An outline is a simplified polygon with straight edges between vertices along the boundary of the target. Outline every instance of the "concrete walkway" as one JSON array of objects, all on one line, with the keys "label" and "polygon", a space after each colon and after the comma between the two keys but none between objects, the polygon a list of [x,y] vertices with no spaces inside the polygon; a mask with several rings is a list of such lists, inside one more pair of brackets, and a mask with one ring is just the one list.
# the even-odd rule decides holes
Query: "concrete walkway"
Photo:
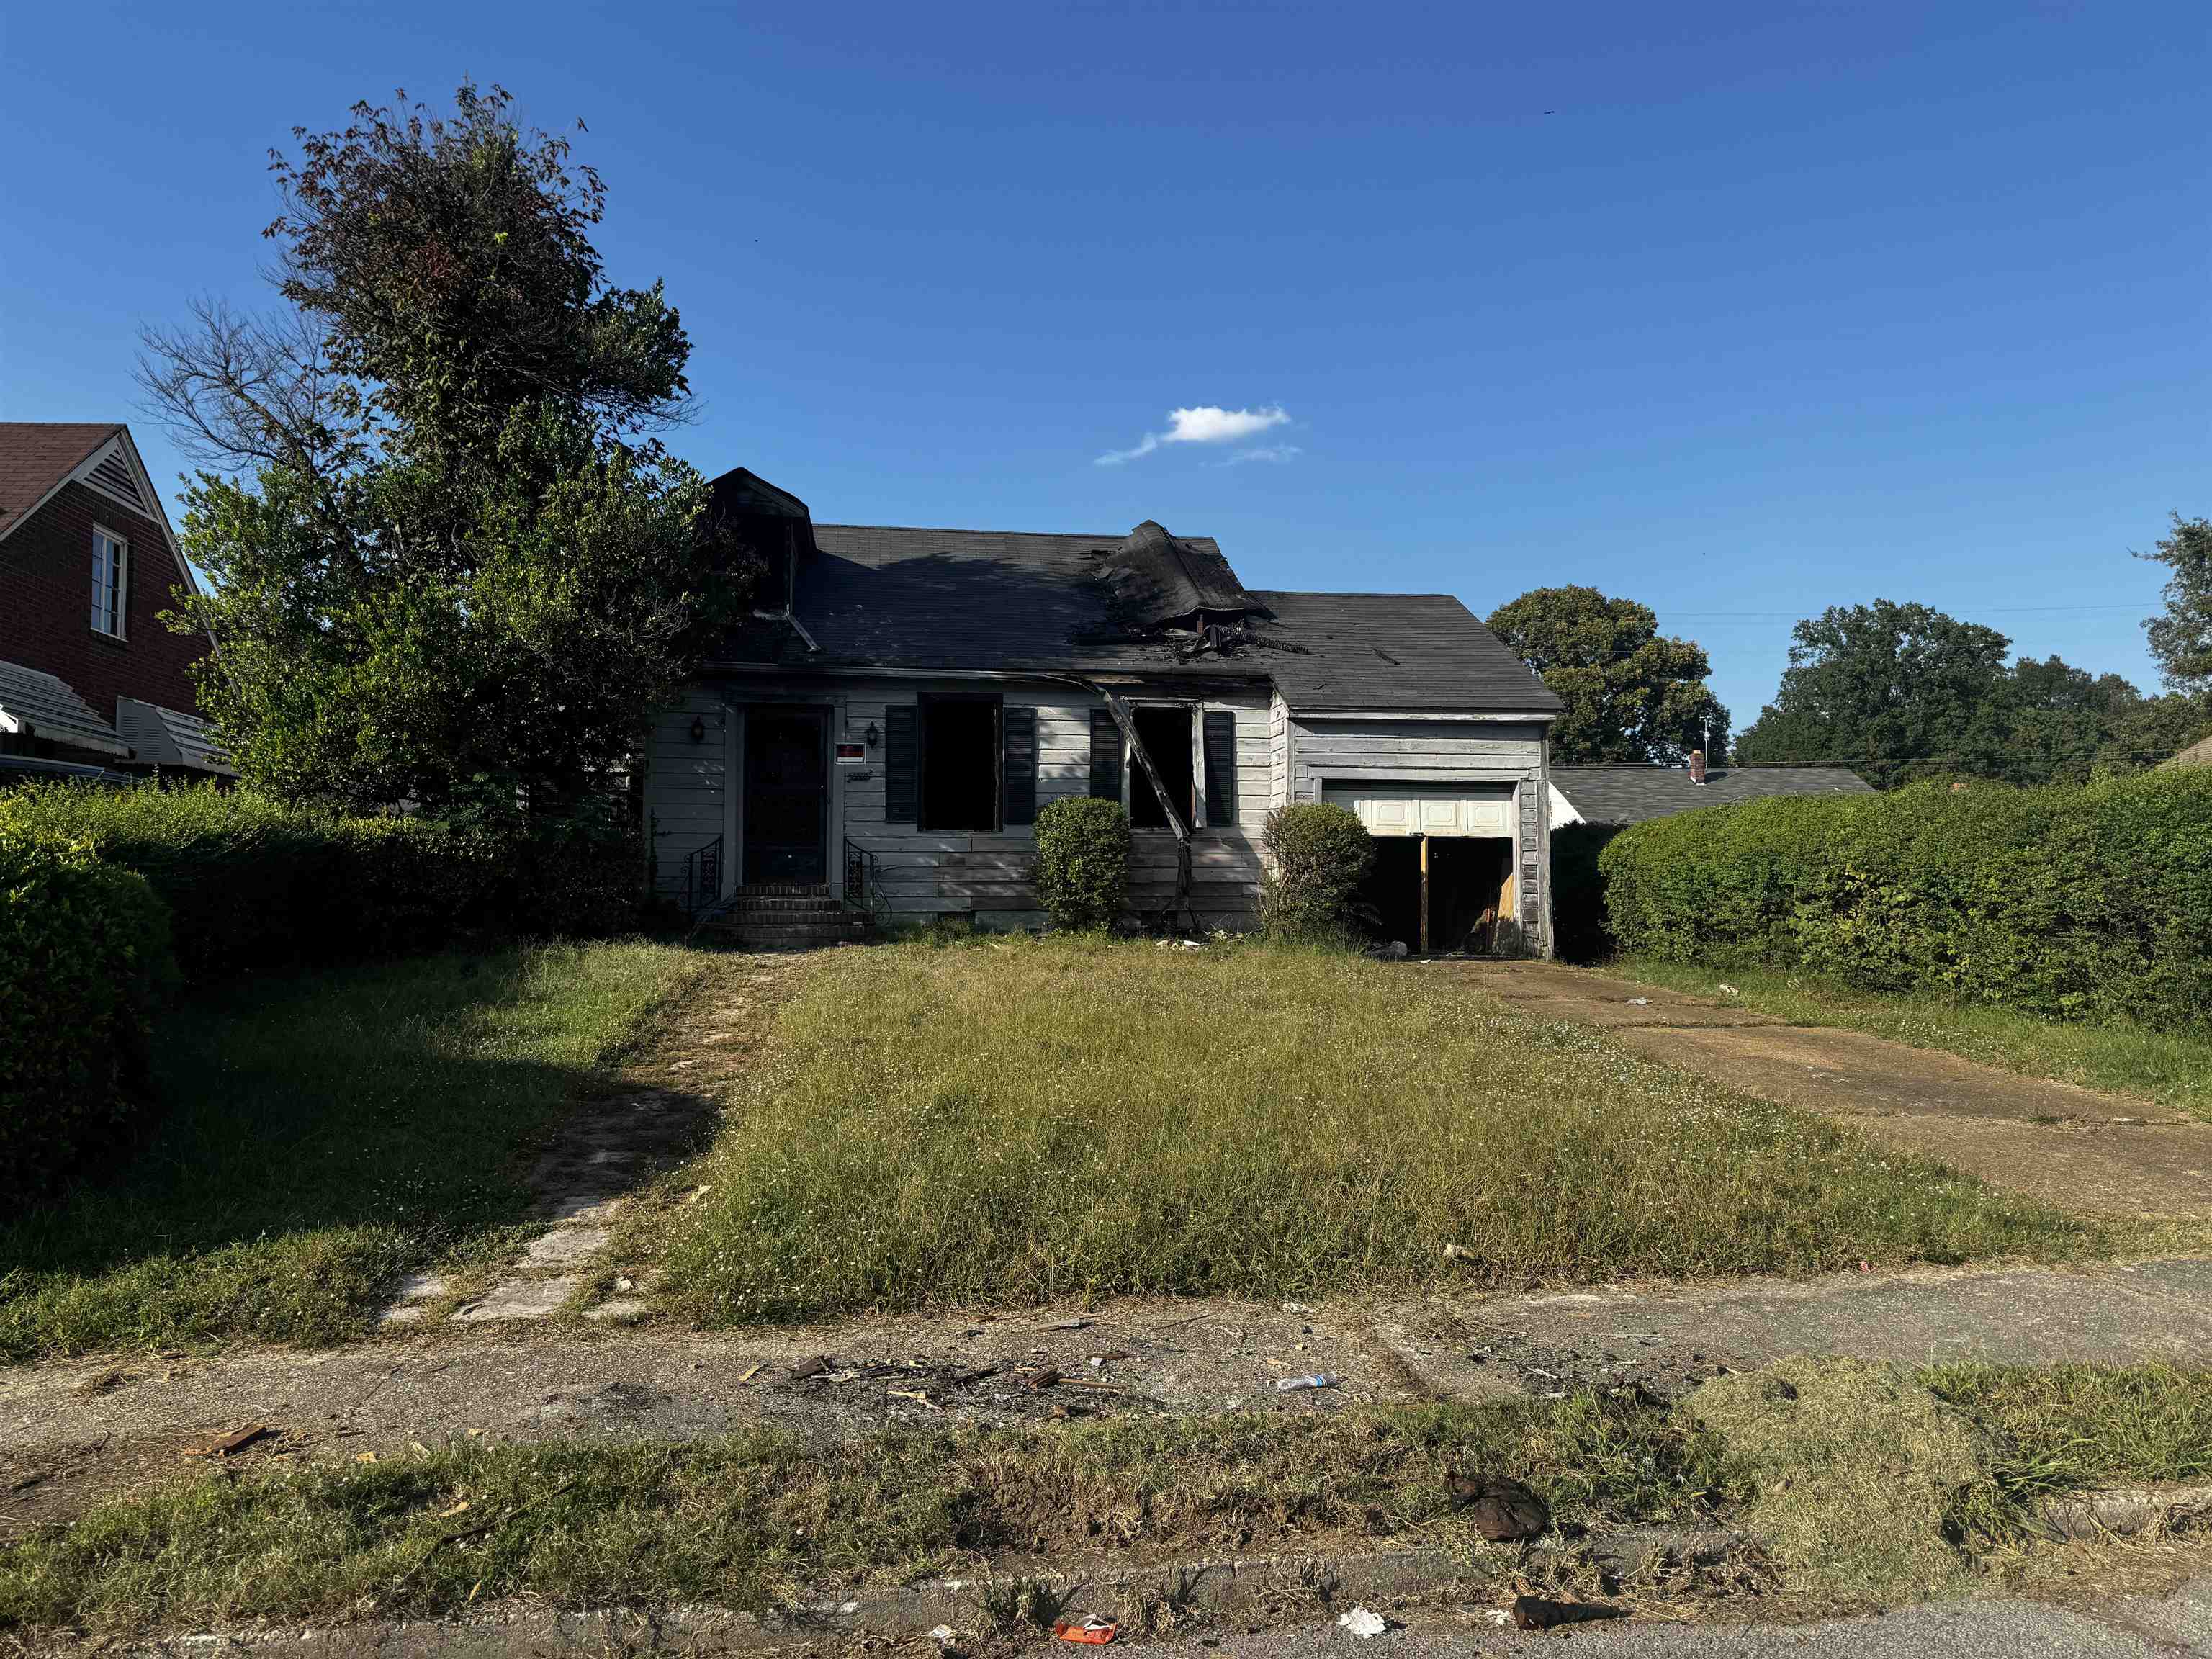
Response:
[{"label": "concrete walkway", "polygon": [[1554,963],[1437,963],[1427,970],[1462,975],[1484,992],[1535,1016],[1599,1027],[1635,1052],[1778,1102],[1836,1117],[1890,1143],[2070,1210],[2116,1214],[2212,1216],[2212,1124],[2133,1098],[1996,1070],[1946,1054],[1840,1029],[1796,1025],[1728,1001],[1631,981]]},{"label": "concrete walkway", "polygon": [[[1332,1412],[1351,1403],[1559,1394],[1585,1385],[1674,1396],[1724,1369],[1751,1370],[1791,1353],[1838,1353],[1916,1364],[1948,1360],[2165,1362],[2212,1366],[2212,1259],[2048,1269],[1954,1270],[1484,1297],[1470,1295],[1312,1305],[1141,1300],[971,1321],[956,1314],[705,1335],[647,1326],[609,1332],[574,1319],[527,1327],[429,1326],[346,1349],[58,1362],[0,1371],[0,1535],[73,1514],[94,1499],[173,1475],[182,1456],[244,1426],[270,1431],[231,1461],[333,1459],[472,1436],[505,1443],[591,1436],[694,1440],[763,1420],[811,1434],[853,1434],[899,1421],[1010,1421],[1122,1412]],[[991,1376],[950,1388],[869,1370],[909,1362],[945,1373],[996,1368]],[[1050,1364],[1070,1382],[1036,1393],[1012,1381],[1013,1367]],[[1342,1376],[1340,1388],[1282,1394],[1276,1379],[1328,1370]]]}]

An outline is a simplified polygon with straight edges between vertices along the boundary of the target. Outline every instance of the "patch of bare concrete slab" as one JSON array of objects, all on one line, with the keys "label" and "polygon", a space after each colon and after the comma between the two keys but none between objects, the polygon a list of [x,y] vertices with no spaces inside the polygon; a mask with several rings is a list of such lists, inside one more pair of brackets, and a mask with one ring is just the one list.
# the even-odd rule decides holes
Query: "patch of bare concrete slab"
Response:
[{"label": "patch of bare concrete slab", "polygon": [[2212,1216],[2212,1125],[2141,1100],[1986,1067],[1953,1054],[1836,1028],[1792,1025],[1723,1001],[1548,963],[1453,965],[1485,992],[1534,1015],[1599,1027],[1632,1052],[1780,1103],[1844,1120],[1874,1137],[2064,1209],[2112,1215]]}]

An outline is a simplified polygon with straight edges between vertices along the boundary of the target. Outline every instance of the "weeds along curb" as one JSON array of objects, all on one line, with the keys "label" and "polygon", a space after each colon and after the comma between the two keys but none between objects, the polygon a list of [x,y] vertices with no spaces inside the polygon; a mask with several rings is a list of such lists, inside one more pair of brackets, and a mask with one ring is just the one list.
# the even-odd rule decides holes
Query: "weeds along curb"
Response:
[{"label": "weeds along curb", "polygon": [[[759,1650],[807,1643],[826,1635],[915,1638],[945,1624],[968,1636],[990,1628],[994,1615],[1020,1620],[1036,1601],[1117,1613],[1133,1626],[1149,1612],[1195,1619],[1256,1612],[1275,1618],[1368,1601],[1395,1607],[1487,1591],[1519,1553],[1501,1545],[1464,1556],[1433,1550],[1378,1551],[1337,1557],[1308,1553],[1162,1563],[1084,1576],[1062,1570],[937,1578],[908,1587],[865,1590],[766,1615],[705,1606],[572,1613],[517,1605],[487,1609],[469,1619],[382,1621],[145,1638],[106,1650],[155,1659],[205,1659],[223,1654],[284,1659],[507,1659],[514,1656],[598,1656],[630,1650],[641,1641],[710,1651],[716,1643]],[[2073,1540],[2152,1534],[2212,1517],[2212,1486],[2108,1490],[2038,1503],[2033,1518],[2046,1535]],[[1565,1540],[1554,1535],[1531,1547],[1530,1559],[1572,1556],[1609,1577],[1626,1579],[1648,1570],[1717,1565],[1758,1544],[1743,1534],[1717,1530],[1644,1528]]]},{"label": "weeds along curb", "polygon": [[[905,1587],[866,1589],[764,1615],[703,1605],[663,1609],[614,1608],[578,1613],[514,1605],[473,1617],[212,1632],[146,1638],[106,1650],[157,1659],[200,1659],[233,1654],[273,1659],[507,1659],[507,1656],[603,1656],[641,1642],[710,1651],[714,1644],[764,1648],[834,1636],[916,1638],[945,1624],[969,1637],[993,1628],[994,1617],[1026,1629],[1030,1607],[1041,1602],[1115,1614],[1136,1627],[1149,1612],[1192,1619],[1256,1612],[1277,1618],[1369,1601],[1395,1606],[1488,1590],[1522,1553],[1510,1546],[1480,1547],[1471,1556],[1432,1550],[1384,1551],[1334,1556],[1305,1553],[1160,1563],[1084,1574],[1042,1565],[1027,1573],[950,1576]],[[1531,1547],[1531,1558],[1571,1555],[1614,1577],[1649,1569],[1712,1565],[1747,1547],[1739,1534],[1651,1528],[1564,1540],[1554,1535]]]}]

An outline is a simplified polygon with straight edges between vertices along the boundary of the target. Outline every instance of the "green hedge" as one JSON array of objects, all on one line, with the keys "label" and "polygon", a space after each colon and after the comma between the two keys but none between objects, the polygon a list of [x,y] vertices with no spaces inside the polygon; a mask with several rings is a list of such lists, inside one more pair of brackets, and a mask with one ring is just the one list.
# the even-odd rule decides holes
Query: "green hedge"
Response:
[{"label": "green hedge", "polygon": [[1723,966],[1752,963],[1807,968],[1875,989],[1926,992],[2057,1016],[2181,1025],[2212,1018],[2212,772],[2157,772],[2078,787],[2017,789],[1980,782],[1960,790],[1931,782],[1881,795],[1766,800],[1688,813],[1636,826],[1619,836],[1601,856],[1611,929],[1623,951]]},{"label": "green hedge", "polygon": [[1131,837],[1128,815],[1118,802],[1086,797],[1066,797],[1054,800],[1037,812],[1035,828],[1037,850],[1036,883],[1040,901],[1056,927],[1076,930],[1111,927],[1127,912]]},{"label": "green hedge", "polygon": [[151,1102],[147,1074],[149,1005],[169,964],[162,908],[143,878],[101,863],[87,846],[0,818],[0,1203],[11,1206],[49,1194],[82,1161],[124,1139]]},{"label": "green hedge", "polygon": [[1258,916],[1263,931],[1272,937],[1301,939],[1349,935],[1354,922],[1352,907],[1374,857],[1372,840],[1356,814],[1334,804],[1306,803],[1273,809],[1267,819],[1262,841],[1268,857],[1263,873]]},{"label": "green hedge", "polygon": [[316,963],[429,949],[468,934],[603,933],[635,924],[643,858],[611,809],[603,821],[571,822],[524,836],[385,817],[348,817],[286,806],[247,792],[200,787],[106,791],[72,784],[36,786],[0,795],[0,819],[91,848],[104,861],[142,874],[169,910],[179,966],[194,981],[285,969]]}]

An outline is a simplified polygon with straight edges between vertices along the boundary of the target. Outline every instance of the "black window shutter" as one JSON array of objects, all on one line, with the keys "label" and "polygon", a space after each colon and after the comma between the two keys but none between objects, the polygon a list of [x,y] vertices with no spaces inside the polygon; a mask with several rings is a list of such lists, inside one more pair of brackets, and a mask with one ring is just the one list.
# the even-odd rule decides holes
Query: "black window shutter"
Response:
[{"label": "black window shutter", "polygon": [[1206,711],[1203,717],[1203,761],[1206,817],[1209,826],[1233,825],[1237,817],[1237,726],[1234,711]]},{"label": "black window shutter", "polygon": [[1121,802],[1124,765],[1124,742],[1121,730],[1109,709],[1094,709],[1091,717],[1091,752],[1090,796]]},{"label": "black window shutter", "polygon": [[913,823],[917,819],[918,790],[916,729],[917,708],[910,705],[889,707],[885,712],[885,816],[887,822]]},{"label": "black window shutter", "polygon": [[1006,707],[1001,712],[1003,769],[1002,795],[1004,823],[1008,826],[1032,824],[1035,821],[1036,767],[1036,710],[1033,708]]}]

